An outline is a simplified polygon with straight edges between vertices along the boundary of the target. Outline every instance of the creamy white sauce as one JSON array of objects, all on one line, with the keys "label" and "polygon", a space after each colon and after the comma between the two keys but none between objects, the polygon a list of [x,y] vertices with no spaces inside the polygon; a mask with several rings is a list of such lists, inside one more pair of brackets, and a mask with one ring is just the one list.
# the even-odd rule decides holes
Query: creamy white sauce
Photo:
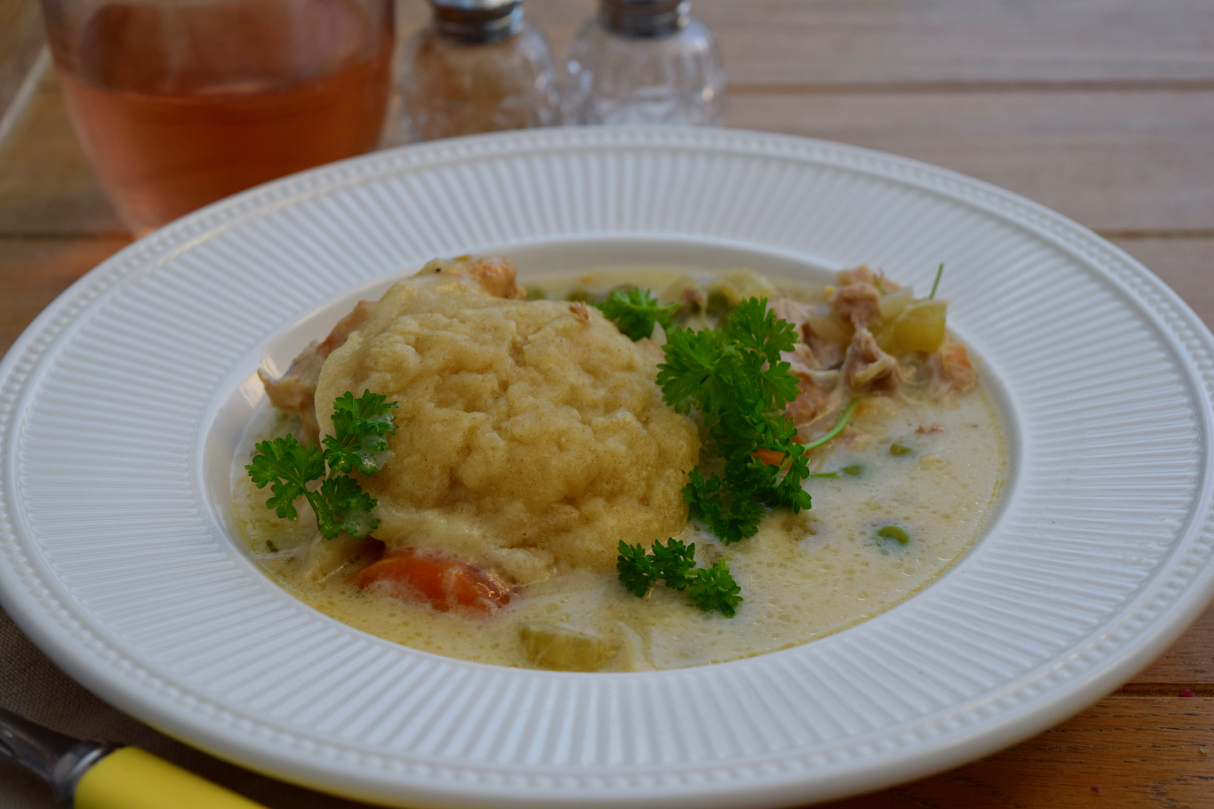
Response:
[{"label": "creamy white sauce", "polygon": [[[698,611],[683,593],[657,586],[643,599],[626,592],[615,577],[582,572],[548,580],[518,592],[508,606],[489,617],[437,612],[429,607],[360,591],[345,581],[351,570],[342,568],[320,581],[300,582],[299,571],[308,564],[308,548],[319,540],[305,505],[299,523],[283,523],[262,505],[268,492],[257,490],[243,473],[233,475],[234,509],[254,558],[278,581],[306,603],[340,621],[377,636],[421,650],[483,663],[524,667],[534,666],[520,637],[522,627],[554,627],[599,639],[611,651],[598,670],[647,670],[699,665],[755,655],[804,643],[847,628],[895,606],[933,581],[981,537],[1001,488],[1004,463],[1003,444],[994,409],[982,388],[962,398],[954,409],[918,404],[895,405],[884,399],[867,400],[855,417],[852,439],[814,452],[815,472],[839,472],[839,478],[808,481],[814,508],[797,516],[781,511],[766,515],[757,535],[728,546],[693,524],[679,538],[696,544],[696,561],[703,567],[724,556],[744,598],[734,618]],[[883,525],[899,525],[910,537],[906,545],[876,534]],[[911,451],[901,455],[890,454],[895,442]],[[858,476],[840,471],[859,466]]]}]

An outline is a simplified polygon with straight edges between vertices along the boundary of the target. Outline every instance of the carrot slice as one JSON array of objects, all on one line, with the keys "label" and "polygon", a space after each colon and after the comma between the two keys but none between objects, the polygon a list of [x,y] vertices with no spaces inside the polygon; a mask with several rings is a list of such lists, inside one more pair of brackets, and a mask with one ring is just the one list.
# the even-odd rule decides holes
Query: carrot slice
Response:
[{"label": "carrot slice", "polygon": [[766,465],[781,466],[788,456],[785,453],[763,448],[758,448],[751,454]]},{"label": "carrot slice", "polygon": [[360,588],[376,588],[403,600],[427,603],[436,610],[444,612],[457,608],[490,613],[509,602],[510,590],[505,584],[488,572],[437,549],[404,549],[387,555],[357,572],[349,580]]}]

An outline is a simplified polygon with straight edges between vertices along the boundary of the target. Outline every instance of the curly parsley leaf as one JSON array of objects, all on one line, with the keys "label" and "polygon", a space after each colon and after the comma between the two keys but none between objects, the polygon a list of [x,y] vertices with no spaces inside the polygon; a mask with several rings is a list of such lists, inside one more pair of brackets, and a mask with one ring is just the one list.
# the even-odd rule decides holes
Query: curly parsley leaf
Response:
[{"label": "curly parsley leaf", "polygon": [[[367,475],[378,472],[388,452],[385,436],[396,431],[392,410],[398,406],[367,390],[357,399],[348,391],[336,400],[333,419],[335,435],[325,437],[323,451],[313,443],[300,444],[292,435],[256,444],[257,453],[245,468],[259,489],[271,483],[273,496],[265,503],[281,518],[294,520],[299,516],[294,503],[301,496],[307,500],[314,513],[320,533],[326,538],[335,538],[343,531],[357,538],[365,537],[380,524],[373,514],[377,501],[362,490],[357,481],[345,473],[357,470]],[[309,488],[307,484],[320,479],[320,486]]]},{"label": "curly parsley leaf", "polygon": [[695,331],[684,328],[674,328],[667,331],[667,344],[663,347],[665,362],[658,366],[657,384],[662,387],[665,402],[680,413],[688,413],[692,404],[705,413],[720,411],[734,395],[729,386],[730,378],[728,363],[730,356],[736,349],[728,343],[723,333],[712,328]]},{"label": "curly parsley leaf", "polygon": [[688,590],[692,602],[703,611],[719,611],[726,617],[733,617],[739,604],[743,601],[739,587],[729,573],[726,561],[722,558],[709,568],[695,568],[694,555],[695,543],[689,545],[669,537],[664,546],[661,541],[654,542],[650,553],[640,544],[631,546],[621,540],[618,547],[617,568],[621,584],[636,596],[643,597],[660,578],[674,590]]},{"label": "curly parsley leaf", "polygon": [[668,329],[665,362],[659,366],[658,384],[662,387],[664,401],[684,413],[691,404],[709,417],[719,417],[730,413],[782,411],[785,405],[799,394],[798,382],[788,363],[779,359],[780,352],[792,350],[797,339],[792,325],[768,311],[766,299],[749,297],[735,308],[724,328],[695,331],[681,328]]},{"label": "curly parsley leaf", "polygon": [[325,465],[320,451],[313,443],[299,444],[292,434],[281,438],[257,443],[255,448],[259,454],[255,455],[246,469],[254,483],[260,488],[272,483],[272,496],[265,505],[275,511],[278,517],[294,521],[298,515],[293,502],[307,492],[307,483],[325,476]]},{"label": "curly parsley leaf", "polygon": [[378,502],[362,490],[358,483],[348,475],[338,475],[325,478],[317,492],[311,494],[309,500],[316,513],[322,535],[330,539],[335,538],[343,531],[357,538],[365,537],[379,525],[379,520],[371,515]]},{"label": "curly parsley leaf", "polygon": [[[766,300],[752,297],[742,302],[732,313],[723,330],[727,337],[744,349],[761,354],[774,366],[780,361],[779,352],[792,351],[797,341],[795,328],[791,323],[777,317],[774,312],[768,309]],[[795,391],[787,399],[795,398]]]},{"label": "curly parsley leaf", "polygon": [[633,288],[628,290],[617,289],[613,291],[604,302],[593,304],[610,320],[615,322],[620,331],[634,341],[651,336],[655,324],[661,324],[664,329],[670,326],[679,307],[677,303],[662,306],[648,289]]},{"label": "curly parsley leaf", "polygon": [[690,574],[695,565],[694,556],[695,547],[694,543],[687,545],[678,540],[669,537],[665,546],[659,541],[655,541],[651,549],[654,566],[667,585],[673,589],[684,590],[690,582]]},{"label": "curly parsley leaf", "polygon": [[617,569],[620,582],[628,591],[639,597],[643,597],[648,591],[658,574],[653,562],[647,553],[643,545],[639,544],[632,546],[621,540],[618,546]]},{"label": "curly parsley leaf", "polygon": [[[750,298],[738,304],[722,329],[705,329],[697,332],[680,328],[670,329],[657,379],[667,403],[684,414],[694,407],[703,415],[705,425],[724,464],[723,473],[705,476],[695,469],[682,492],[692,518],[703,521],[726,545],[756,533],[764,505],[788,507],[795,512],[811,507],[811,497],[801,486],[810,475],[804,448],[796,442],[796,430],[784,409],[799,393],[799,382],[779,354],[793,349],[797,340],[794,326],[768,310],[765,298]],[[754,457],[759,451],[783,461],[772,466]]]},{"label": "curly parsley leaf", "polygon": [[386,397],[367,391],[357,400],[349,390],[334,402],[333,424],[334,435],[324,437],[324,459],[333,471],[345,473],[354,470],[370,475],[379,472],[388,446],[385,436],[394,433],[397,429],[391,411],[397,408],[397,403],[386,403]]},{"label": "curly parsley leaf", "polygon": [[689,517],[704,522],[723,543],[728,545],[753,535],[757,530],[762,514],[762,506],[754,499],[757,487],[751,475],[735,471],[724,478],[714,473],[705,479],[695,467],[690,474],[688,483],[683,490],[683,496],[689,507]]},{"label": "curly parsley leaf", "polygon": [[697,607],[704,611],[719,611],[726,617],[734,617],[736,610],[743,600],[740,594],[740,589],[729,572],[725,559],[720,559],[710,567],[695,570],[690,583],[690,596]]}]

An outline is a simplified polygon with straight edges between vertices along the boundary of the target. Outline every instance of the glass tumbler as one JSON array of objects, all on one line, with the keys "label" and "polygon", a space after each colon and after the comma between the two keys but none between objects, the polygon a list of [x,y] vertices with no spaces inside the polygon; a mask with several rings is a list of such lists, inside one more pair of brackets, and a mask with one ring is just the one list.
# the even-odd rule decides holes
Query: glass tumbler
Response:
[{"label": "glass tumbler", "polygon": [[370,150],[380,141],[389,91],[394,35],[393,0],[41,0],[49,41],[69,117],[91,165],[122,220],[138,236],[210,202],[277,177]]}]

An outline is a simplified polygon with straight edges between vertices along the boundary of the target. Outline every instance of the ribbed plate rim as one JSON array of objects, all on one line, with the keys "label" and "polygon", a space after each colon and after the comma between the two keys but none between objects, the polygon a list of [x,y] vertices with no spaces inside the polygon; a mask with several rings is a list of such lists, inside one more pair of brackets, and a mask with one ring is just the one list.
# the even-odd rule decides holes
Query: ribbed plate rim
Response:
[{"label": "ribbed plate rim", "polygon": [[[1158,609],[1118,649],[1076,677],[1045,688],[1029,709],[977,721],[966,733],[950,737],[947,744],[880,753],[824,773],[774,767],[772,760],[749,762],[730,773],[686,773],[673,779],[659,767],[632,774],[592,795],[571,771],[533,772],[528,783],[506,789],[465,776],[478,768],[435,776],[423,761],[414,770],[341,765],[341,745],[308,756],[290,745],[283,731],[231,713],[222,705],[205,706],[153,672],[138,671],[122,652],[84,630],[87,620],[50,603],[33,569],[14,556],[21,540],[12,523],[15,481],[10,473],[0,503],[0,547],[10,565],[0,566],[0,601],[31,638],[71,675],[110,701],[162,730],[225,757],[302,783],[355,796],[442,805],[491,800],[496,805],[556,805],[574,799],[593,805],[644,805],[675,802],[682,805],[769,805],[842,796],[938,771],[992,751],[1051,725],[1101,696],[1162,652],[1214,595],[1214,568],[1207,557],[1167,599],[1154,595]],[[47,358],[93,305],[114,295],[162,261],[215,232],[382,174],[458,162],[465,157],[565,149],[624,149],[673,146],[733,153],[780,154],[922,188],[980,209],[1088,262],[1129,296],[1144,288],[1159,296],[1155,305],[1141,305],[1174,347],[1192,386],[1204,396],[1199,420],[1207,444],[1210,433],[1214,338],[1182,301],[1123,251],[1061,215],[997,187],[919,162],[861,148],[789,136],[733,130],[608,128],[534,131],[459,139],[357,158],[278,181],[208,207],[124,249],[74,284],[37,318],[0,363],[0,446],[11,473],[12,430]],[[1201,515],[1186,532],[1187,540],[1211,524],[1209,480],[1200,491]]]}]

